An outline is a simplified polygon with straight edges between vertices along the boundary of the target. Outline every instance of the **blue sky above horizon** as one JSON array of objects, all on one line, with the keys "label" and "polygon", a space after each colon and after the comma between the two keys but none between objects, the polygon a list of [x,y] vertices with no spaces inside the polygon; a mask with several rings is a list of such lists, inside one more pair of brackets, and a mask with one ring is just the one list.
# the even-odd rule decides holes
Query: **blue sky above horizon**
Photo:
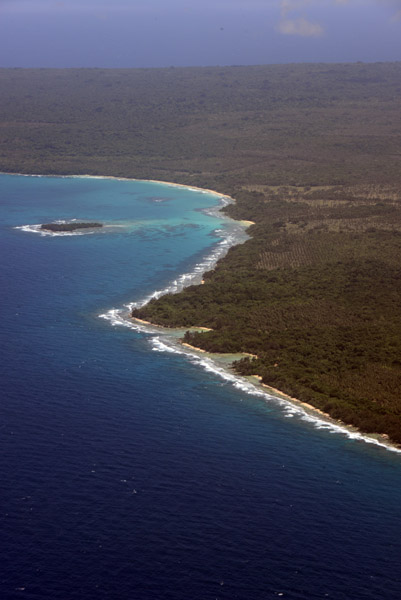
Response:
[{"label": "blue sky above horizon", "polygon": [[401,60],[401,0],[204,0],[202,2],[191,0],[101,0],[0,0],[0,67],[148,67],[263,64],[297,62],[319,62],[392,61]]}]

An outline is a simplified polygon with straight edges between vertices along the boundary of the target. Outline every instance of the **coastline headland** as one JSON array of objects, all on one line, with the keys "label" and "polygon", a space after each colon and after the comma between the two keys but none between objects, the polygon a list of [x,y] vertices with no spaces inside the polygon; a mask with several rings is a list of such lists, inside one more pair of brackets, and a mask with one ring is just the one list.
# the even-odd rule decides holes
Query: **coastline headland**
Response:
[{"label": "coastline headland", "polygon": [[[153,335],[157,332],[164,334],[164,339],[169,345],[164,346],[166,350],[175,353],[179,353],[194,358],[200,357],[196,362],[201,366],[206,367],[208,371],[213,371],[220,376],[245,392],[252,395],[265,397],[266,401],[278,403],[284,411],[287,418],[296,416],[318,428],[344,435],[352,439],[379,446],[393,452],[401,453],[400,445],[392,443],[387,434],[367,434],[357,428],[338,419],[334,419],[329,413],[323,411],[309,403],[304,402],[262,382],[262,376],[254,375],[245,377],[238,374],[233,367],[234,362],[250,353],[240,353],[233,355],[229,353],[213,353],[185,342],[182,336],[183,328],[171,328],[135,317],[125,316],[119,324],[123,325],[126,320],[132,322],[134,330],[138,328]],[[197,327],[189,328],[196,331],[207,330],[207,328]],[[102,316],[107,318],[107,314]]]}]

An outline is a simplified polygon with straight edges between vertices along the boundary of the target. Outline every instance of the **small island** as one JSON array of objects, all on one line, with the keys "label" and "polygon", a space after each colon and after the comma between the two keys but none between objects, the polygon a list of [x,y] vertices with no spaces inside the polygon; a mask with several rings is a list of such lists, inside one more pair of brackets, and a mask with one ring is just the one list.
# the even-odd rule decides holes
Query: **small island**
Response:
[{"label": "small island", "polygon": [[65,223],[50,223],[42,224],[40,228],[42,230],[50,231],[55,232],[69,232],[74,231],[78,229],[99,228],[103,227],[103,224],[95,222],[69,222]]}]

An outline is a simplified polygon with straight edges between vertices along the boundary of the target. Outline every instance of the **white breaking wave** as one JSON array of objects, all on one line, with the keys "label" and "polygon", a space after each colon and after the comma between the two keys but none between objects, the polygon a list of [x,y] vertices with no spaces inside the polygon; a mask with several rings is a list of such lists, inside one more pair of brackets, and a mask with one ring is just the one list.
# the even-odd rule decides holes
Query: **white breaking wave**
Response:
[{"label": "white breaking wave", "polygon": [[157,336],[156,336],[151,339],[151,343],[153,347],[152,349],[153,351],[166,352],[176,354],[186,354],[179,349],[181,348],[176,347],[172,344],[168,343],[168,340],[163,341]]},{"label": "white breaking wave", "polygon": [[205,259],[195,265],[192,271],[181,275],[166,287],[156,291],[141,300],[127,304],[126,307],[129,311],[135,308],[139,308],[143,306],[153,299],[157,299],[166,294],[177,293],[190,285],[200,284],[204,273],[212,269],[216,264],[228,251],[231,247],[248,239],[243,228],[239,228],[222,239],[212,251]]}]

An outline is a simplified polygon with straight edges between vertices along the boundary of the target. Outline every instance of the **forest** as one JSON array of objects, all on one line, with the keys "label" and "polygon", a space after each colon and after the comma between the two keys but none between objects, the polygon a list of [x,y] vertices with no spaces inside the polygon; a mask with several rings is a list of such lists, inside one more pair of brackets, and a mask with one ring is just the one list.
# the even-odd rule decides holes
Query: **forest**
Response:
[{"label": "forest", "polygon": [[134,312],[134,316],[170,327],[203,326],[212,331],[186,333],[184,341],[212,352],[247,352],[255,356],[236,362],[235,369],[243,375],[258,374],[264,382],[367,432],[387,434],[395,443],[401,443],[401,178],[401,63],[359,63],[119,70],[87,69],[44,70],[0,69],[0,171],[7,172],[110,175],[170,181],[214,189],[235,198],[235,203],[224,208],[231,217],[255,222],[248,230],[250,239],[232,250],[204,278],[205,284],[163,297]]}]

